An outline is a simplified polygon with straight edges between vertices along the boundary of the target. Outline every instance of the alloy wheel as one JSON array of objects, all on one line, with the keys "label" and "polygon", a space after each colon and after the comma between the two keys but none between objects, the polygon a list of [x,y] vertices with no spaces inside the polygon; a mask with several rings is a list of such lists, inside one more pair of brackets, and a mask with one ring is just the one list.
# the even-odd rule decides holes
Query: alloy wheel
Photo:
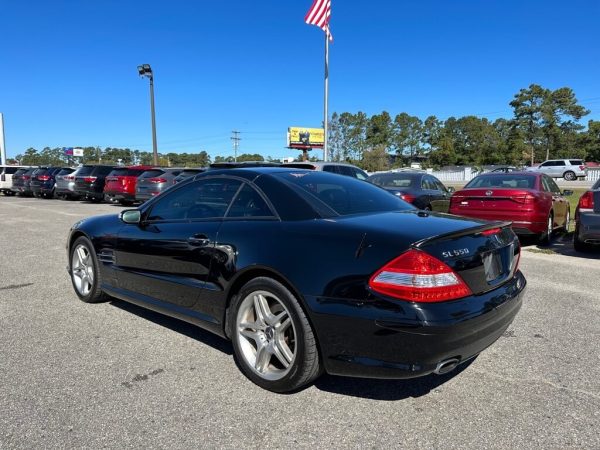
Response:
[{"label": "alloy wheel", "polygon": [[296,358],[296,330],[289,312],[280,299],[272,293],[267,291],[253,291],[244,298],[240,305],[236,319],[236,328],[242,356],[249,367],[260,377],[266,380],[273,381],[281,379],[287,375]]},{"label": "alloy wheel", "polygon": [[80,295],[87,296],[90,292],[92,290],[95,276],[92,256],[89,250],[85,245],[79,244],[75,249],[72,254],[71,268],[72,276],[75,287]]}]

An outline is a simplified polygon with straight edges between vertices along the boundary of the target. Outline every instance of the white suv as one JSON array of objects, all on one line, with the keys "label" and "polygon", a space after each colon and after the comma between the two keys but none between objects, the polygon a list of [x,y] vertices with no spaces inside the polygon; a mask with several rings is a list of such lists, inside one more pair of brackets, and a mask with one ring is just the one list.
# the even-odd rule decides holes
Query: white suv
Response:
[{"label": "white suv", "polygon": [[554,178],[563,178],[568,181],[573,181],[580,177],[582,178],[587,175],[587,169],[582,159],[556,159],[546,161],[535,167],[525,168],[528,171],[542,172]]}]

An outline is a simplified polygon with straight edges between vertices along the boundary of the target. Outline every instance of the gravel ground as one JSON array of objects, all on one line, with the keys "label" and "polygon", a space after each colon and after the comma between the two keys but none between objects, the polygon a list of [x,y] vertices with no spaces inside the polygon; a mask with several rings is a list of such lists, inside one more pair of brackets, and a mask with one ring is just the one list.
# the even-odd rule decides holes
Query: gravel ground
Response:
[{"label": "gravel ground", "polygon": [[121,210],[113,205],[1,197],[0,202],[0,259],[0,448],[133,447],[183,448],[200,447],[251,448],[312,447],[501,448],[600,448],[600,297],[598,293],[600,254],[583,257],[574,253],[567,241],[560,241],[546,254],[531,245],[522,252],[521,268],[530,282],[524,306],[511,327],[500,340],[464,370],[443,376],[432,376],[410,381],[386,381],[324,376],[311,386],[292,395],[279,395],[264,391],[249,382],[234,366],[231,344],[199,329],[119,301],[87,306],[76,298],[66,272],[65,238],[70,225],[81,217]]}]

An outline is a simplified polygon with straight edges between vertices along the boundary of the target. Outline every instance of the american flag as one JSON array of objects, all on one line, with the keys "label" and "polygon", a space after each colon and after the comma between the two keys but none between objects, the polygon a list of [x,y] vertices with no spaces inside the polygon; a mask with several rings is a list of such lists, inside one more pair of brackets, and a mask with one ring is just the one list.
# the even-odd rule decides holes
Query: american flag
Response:
[{"label": "american flag", "polygon": [[315,25],[322,29],[327,35],[330,41],[334,41],[329,29],[329,24],[331,12],[331,0],[314,0],[313,4],[307,13],[305,17],[305,22],[311,25]]}]

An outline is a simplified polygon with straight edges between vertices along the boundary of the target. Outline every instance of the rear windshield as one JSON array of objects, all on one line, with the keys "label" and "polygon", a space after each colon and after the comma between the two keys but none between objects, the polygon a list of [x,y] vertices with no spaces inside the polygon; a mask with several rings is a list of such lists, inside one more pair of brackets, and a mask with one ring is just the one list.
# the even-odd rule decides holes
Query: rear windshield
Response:
[{"label": "rear windshield", "polygon": [[292,168],[297,168],[313,170],[316,169],[316,166],[306,163],[288,163],[286,164],[285,164],[281,167]]},{"label": "rear windshield", "polygon": [[[21,170],[23,170],[16,167],[5,167],[4,169],[4,173],[7,174],[14,174]],[[1,173],[1,169],[0,171]]]},{"label": "rear windshield", "polygon": [[141,175],[144,171],[143,169],[117,168],[119,169],[114,169],[110,172],[109,176],[132,176],[137,177]]},{"label": "rear windshield", "polygon": [[85,176],[90,175],[93,171],[95,167],[96,166],[81,166],[83,167],[79,168],[77,175],[80,176]]},{"label": "rear windshield", "polygon": [[46,174],[50,174],[52,171],[51,169],[41,168],[43,169],[38,169],[35,173],[36,176],[41,176]]},{"label": "rear windshield", "polygon": [[96,166],[93,171],[93,175],[96,176],[108,175],[113,169],[112,167],[108,166]]},{"label": "rear windshield", "polygon": [[311,172],[307,171],[275,173],[274,176],[291,186],[298,188],[303,195],[318,199],[339,215],[346,215],[377,212],[408,210],[415,208],[387,191],[368,183],[349,177],[345,177],[325,172],[317,171]]},{"label": "rear windshield", "polygon": [[28,170],[26,169],[19,169],[13,174],[16,176],[18,176],[23,174]]},{"label": "rear windshield", "polygon": [[368,181],[376,185],[386,188],[405,188],[410,187],[414,185],[414,177],[408,175],[396,174],[386,174],[382,175],[374,175],[369,177]]},{"label": "rear windshield", "polygon": [[157,177],[165,173],[165,171],[157,169],[152,169],[154,170],[148,170],[143,172],[140,176],[142,178],[150,178]]},{"label": "rear windshield", "polygon": [[570,160],[570,164],[573,165],[583,165],[583,161],[581,160]]},{"label": "rear windshield", "polygon": [[184,176],[186,177],[196,175],[196,174],[204,172],[204,169],[186,169],[181,172],[180,176]]},{"label": "rear windshield", "polygon": [[522,175],[515,175],[508,173],[503,175],[479,176],[470,181],[464,188],[485,188],[489,187],[500,188],[513,188],[534,189],[536,176]]},{"label": "rear windshield", "polygon": [[58,172],[57,176],[61,176],[66,175],[73,173],[74,169],[68,168],[63,168]]}]

